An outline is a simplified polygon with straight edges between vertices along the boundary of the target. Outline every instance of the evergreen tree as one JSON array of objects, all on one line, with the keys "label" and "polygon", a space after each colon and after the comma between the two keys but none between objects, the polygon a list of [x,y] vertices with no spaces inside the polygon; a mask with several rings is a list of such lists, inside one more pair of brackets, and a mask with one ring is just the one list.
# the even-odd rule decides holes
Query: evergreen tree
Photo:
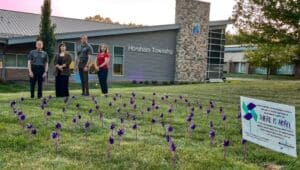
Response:
[{"label": "evergreen tree", "polygon": [[42,7],[41,8],[41,19],[39,27],[40,27],[40,31],[39,36],[38,38],[42,40],[44,44],[44,49],[48,54],[49,58],[49,62],[51,62],[54,56],[55,47],[56,43],[54,31],[55,31],[55,24],[52,24],[51,19],[51,0],[44,0],[44,3]]}]

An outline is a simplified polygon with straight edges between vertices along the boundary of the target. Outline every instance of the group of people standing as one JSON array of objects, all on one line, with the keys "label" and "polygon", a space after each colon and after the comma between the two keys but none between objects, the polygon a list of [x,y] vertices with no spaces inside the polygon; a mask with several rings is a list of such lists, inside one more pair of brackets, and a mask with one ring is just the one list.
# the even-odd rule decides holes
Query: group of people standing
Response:
[{"label": "group of people standing", "polygon": [[[43,40],[36,40],[36,49],[31,51],[28,56],[28,67],[30,82],[30,86],[31,98],[34,98],[34,93],[36,82],[38,85],[38,90],[37,97],[40,98],[42,97],[42,84],[48,74],[49,64],[48,54],[43,50]],[[69,96],[69,77],[71,74],[70,65],[72,61],[72,58],[68,52],[64,43],[60,43],[58,47],[58,52],[54,58],[54,65],[55,69],[54,73],[55,79],[55,85],[56,97],[64,97]],[[77,57],[75,61],[75,66],[74,71],[79,72],[81,82],[82,94],[84,96],[89,96],[89,90],[88,75],[91,63],[91,56],[93,52],[92,46],[88,43],[88,39],[87,35],[81,35],[81,43],[77,50]],[[108,75],[109,63],[109,57],[108,48],[106,44],[100,44],[98,49],[98,53],[95,62],[95,68],[97,72],[100,86],[101,86],[101,91],[105,96],[108,92],[107,79]]]}]

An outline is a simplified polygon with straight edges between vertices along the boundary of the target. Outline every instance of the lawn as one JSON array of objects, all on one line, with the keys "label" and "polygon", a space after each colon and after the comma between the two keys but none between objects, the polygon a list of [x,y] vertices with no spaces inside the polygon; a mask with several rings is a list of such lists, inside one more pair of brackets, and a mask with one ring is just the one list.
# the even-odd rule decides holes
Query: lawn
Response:
[{"label": "lawn", "polygon": [[[269,165],[280,166],[284,169],[300,169],[300,160],[264,148],[252,143],[247,142],[247,159],[243,161],[243,148],[240,131],[241,125],[237,117],[240,96],[245,96],[287,104],[296,106],[296,122],[300,121],[300,81],[271,81],[259,80],[257,81],[232,81],[224,83],[195,84],[189,85],[159,86],[131,87],[115,87],[110,89],[110,94],[108,98],[100,96],[100,90],[95,88],[91,91],[100,106],[100,111],[104,114],[103,127],[91,97],[80,97],[80,90],[72,90],[71,94],[76,97],[69,100],[64,116],[61,109],[65,106],[63,98],[52,98],[48,100],[46,110],[52,113],[46,122],[44,112],[41,107],[42,100],[30,100],[28,91],[16,90],[19,92],[0,93],[0,169],[175,169],[202,169],[262,169]],[[36,136],[30,135],[13,113],[9,103],[13,100],[17,100],[17,109],[26,115],[25,123],[31,123],[37,130]],[[173,127],[171,138],[176,146],[176,165],[173,164],[173,157],[165,138],[165,128],[162,128],[160,114],[164,112],[164,120],[166,128],[169,124]],[[184,99],[187,99],[190,106],[195,108],[194,115],[192,121],[196,126],[191,134],[187,133],[187,123],[186,118],[190,111]],[[58,152],[54,151],[54,141],[50,136],[51,132],[55,130],[55,125],[59,121],[63,127],[60,132]],[[114,142],[109,160],[107,156],[108,140],[111,133],[110,127],[111,123],[115,123]],[[215,133],[215,145],[211,147],[209,136],[209,121],[214,123]],[[120,127],[120,117],[124,118],[125,131],[120,144],[116,132]],[[223,107],[227,119],[225,131],[219,111],[219,107]],[[223,139],[228,139],[230,143],[227,149],[227,156],[224,160],[223,149]],[[137,95],[135,101],[137,109],[133,108],[129,101],[132,91]],[[147,112],[147,107],[151,106],[153,96],[159,109]],[[296,123],[297,135],[297,150],[299,154],[300,123]],[[214,101],[214,107],[208,117],[206,111],[210,100]],[[170,115],[167,110],[176,97],[178,103],[174,105],[173,111]],[[132,118],[135,114],[138,128],[136,141],[136,131],[132,129],[134,122]],[[71,121],[79,112],[81,116],[78,124]],[[90,128],[86,131],[82,125],[87,121],[91,122]],[[54,96],[54,92],[50,90],[45,92],[44,96]],[[123,96],[112,100],[116,93]],[[151,129],[151,121],[153,117],[156,121]],[[19,103],[20,97],[25,97],[23,103]],[[199,102],[203,107],[202,111],[198,106]],[[75,108],[79,102],[80,108]],[[108,106],[111,101],[113,106]],[[144,95],[145,101],[141,100]],[[126,107],[122,106],[126,102]],[[88,112],[92,108],[92,113]],[[120,107],[120,112],[116,111]],[[154,97],[153,92],[157,93]],[[183,97],[182,101],[179,96]]]}]

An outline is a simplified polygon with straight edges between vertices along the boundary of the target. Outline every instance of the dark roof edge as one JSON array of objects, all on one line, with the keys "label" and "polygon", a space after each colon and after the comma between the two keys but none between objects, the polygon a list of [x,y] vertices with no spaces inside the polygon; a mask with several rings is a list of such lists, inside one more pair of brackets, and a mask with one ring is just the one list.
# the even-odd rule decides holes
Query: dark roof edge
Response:
[{"label": "dark roof edge", "polygon": [[[96,30],[80,32],[76,32],[64,33],[56,34],[56,39],[59,40],[68,39],[72,39],[78,37],[78,38],[83,34],[85,34],[90,37],[103,36],[115,35],[130,34],[138,33],[151,32],[161,31],[176,30],[180,28],[181,27],[177,24],[170,24],[166,25],[148,26],[143,27],[123,28],[118,28],[102,30]],[[14,44],[28,43],[33,42],[36,40],[37,36],[35,35],[36,36],[32,36],[12,37],[7,39],[7,44],[11,45]],[[211,27],[216,26],[225,26],[228,24],[232,23],[232,21],[226,20],[221,20],[219,21],[213,21],[209,22],[209,26]]]},{"label": "dark roof edge", "polygon": [[[115,35],[128,34],[138,33],[149,32],[164,31],[171,30],[175,30],[179,29],[179,25],[175,24],[171,24],[169,25],[147,26],[143,27],[125,28],[120,28],[101,30],[97,30],[80,32],[76,32],[66,33],[56,34],[56,39],[59,40],[68,39],[72,39],[78,37],[78,38],[83,34],[85,34],[90,37],[101,36]],[[16,37],[10,38],[8,40],[8,44],[18,44],[25,43],[34,42],[37,37],[38,36],[24,36],[20,37]]]}]

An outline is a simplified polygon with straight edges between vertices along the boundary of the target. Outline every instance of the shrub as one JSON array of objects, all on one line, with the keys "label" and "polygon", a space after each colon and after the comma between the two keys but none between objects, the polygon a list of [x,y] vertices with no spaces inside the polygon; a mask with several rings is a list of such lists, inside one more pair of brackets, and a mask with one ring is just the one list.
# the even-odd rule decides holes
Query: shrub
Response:
[{"label": "shrub", "polygon": [[134,84],[137,84],[137,81],[136,80],[132,80],[133,85]]},{"label": "shrub", "polygon": [[154,84],[154,85],[158,83],[158,81],[154,80],[153,79],[152,84]]},{"label": "shrub", "polygon": [[148,85],[149,83],[149,81],[147,80],[143,82],[145,83],[143,84]]}]

